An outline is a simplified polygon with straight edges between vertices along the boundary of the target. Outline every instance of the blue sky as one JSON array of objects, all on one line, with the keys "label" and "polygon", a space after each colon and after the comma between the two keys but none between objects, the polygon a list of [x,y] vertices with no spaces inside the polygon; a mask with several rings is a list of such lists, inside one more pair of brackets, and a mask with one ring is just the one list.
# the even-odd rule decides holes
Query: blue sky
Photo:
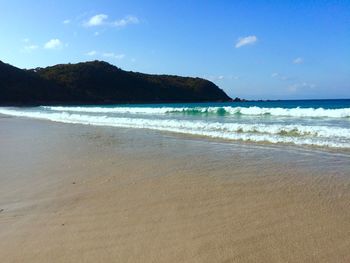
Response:
[{"label": "blue sky", "polygon": [[124,69],[149,73],[182,75],[203,77],[211,80],[233,97],[237,96],[250,99],[299,99],[322,98],[350,98],[350,1],[219,1],[152,1],[84,0],[66,1],[38,0],[32,1],[0,0],[0,60],[22,68],[42,67],[60,63],[76,62],[99,59],[107,61]]}]

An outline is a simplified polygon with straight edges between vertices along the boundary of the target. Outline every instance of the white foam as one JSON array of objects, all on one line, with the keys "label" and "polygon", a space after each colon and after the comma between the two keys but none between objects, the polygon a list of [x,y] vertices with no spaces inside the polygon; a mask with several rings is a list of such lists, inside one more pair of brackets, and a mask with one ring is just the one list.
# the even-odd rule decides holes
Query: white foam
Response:
[{"label": "white foam", "polygon": [[151,107],[115,107],[111,108],[107,107],[71,107],[55,106],[53,107],[49,106],[45,106],[42,108],[47,109],[52,111],[67,112],[74,112],[95,113],[119,113],[124,114],[122,113],[139,114],[163,114],[171,112],[172,110],[176,108],[166,107],[153,108]]},{"label": "white foam", "polygon": [[114,113],[145,114],[177,114],[175,113],[192,114],[196,113],[201,114],[220,114],[218,115],[226,114],[233,115],[237,114],[257,116],[263,116],[268,115],[275,116],[298,117],[308,117],[315,118],[319,117],[338,118],[350,118],[350,108],[331,109],[317,108],[262,108],[254,106],[252,107],[234,107],[230,106],[220,107],[157,107],[82,107],[64,107],[60,106],[52,107],[48,106],[43,108],[53,111],[66,112],[104,113]]},{"label": "white foam", "polygon": [[229,107],[224,109],[228,111],[232,114],[240,113],[244,115],[268,115],[277,116],[300,117],[318,117],[341,118],[345,118],[350,117],[350,108],[333,109],[315,108],[270,108],[248,107],[247,108],[243,107],[231,108],[233,107]]},{"label": "white foam", "polygon": [[278,143],[290,143],[298,145],[308,145],[323,146],[341,148],[350,148],[350,129],[338,127],[299,125],[259,124],[249,124],[227,123],[165,119],[130,118],[122,117],[94,116],[92,115],[61,112],[23,111],[3,108],[0,108],[0,113],[15,116],[45,119],[58,122],[71,123],[90,125],[119,127],[132,128],[142,128],[173,132],[233,140]]}]

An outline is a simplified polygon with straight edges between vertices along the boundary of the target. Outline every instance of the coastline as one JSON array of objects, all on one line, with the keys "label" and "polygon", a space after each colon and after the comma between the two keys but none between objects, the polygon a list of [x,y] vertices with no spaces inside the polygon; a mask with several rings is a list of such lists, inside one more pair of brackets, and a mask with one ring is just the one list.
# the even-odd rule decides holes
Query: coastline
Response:
[{"label": "coastline", "polygon": [[121,101],[109,102],[101,102],[97,103],[91,102],[79,102],[79,101],[68,103],[61,102],[39,103],[28,103],[30,104],[22,103],[0,103],[0,107],[14,107],[23,108],[45,106],[106,106],[114,106],[143,105],[147,105],[164,104],[169,106],[183,103],[188,104],[196,104],[221,103],[223,104],[228,103],[238,103],[236,104],[245,103],[268,102],[283,102],[314,101],[349,101],[350,98],[330,98],[302,99],[248,99],[237,97],[231,99],[226,101],[222,100],[214,100],[192,101],[179,100],[177,101],[142,101],[144,102],[136,101],[131,101],[125,102]]},{"label": "coastline", "polygon": [[247,144],[231,144],[202,139],[185,138],[157,131],[56,123],[47,121],[0,116],[0,164],[2,168],[0,174],[0,252],[3,262],[239,262],[350,262],[350,198],[349,157],[325,152],[317,153],[296,148],[255,146]]}]

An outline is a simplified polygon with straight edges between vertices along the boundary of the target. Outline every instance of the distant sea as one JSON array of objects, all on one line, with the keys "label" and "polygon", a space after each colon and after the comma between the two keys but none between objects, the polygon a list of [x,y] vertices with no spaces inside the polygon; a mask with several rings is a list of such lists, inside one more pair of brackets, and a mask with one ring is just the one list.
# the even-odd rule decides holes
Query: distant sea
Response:
[{"label": "distant sea", "polygon": [[104,105],[84,106],[46,106],[22,108],[16,108],[10,107],[0,108],[0,114],[50,120],[57,122],[102,126],[149,129],[216,138],[226,140],[247,141],[259,143],[286,144],[335,148],[343,148],[350,149],[350,100],[290,100],[286,101],[263,101],[216,103],[205,103],[153,104]]}]

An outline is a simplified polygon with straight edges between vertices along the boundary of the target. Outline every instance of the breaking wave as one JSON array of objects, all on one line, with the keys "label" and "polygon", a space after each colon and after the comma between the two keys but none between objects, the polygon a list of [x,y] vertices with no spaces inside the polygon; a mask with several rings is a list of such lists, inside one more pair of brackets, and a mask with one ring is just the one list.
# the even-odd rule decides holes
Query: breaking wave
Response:
[{"label": "breaking wave", "polygon": [[[125,113],[133,109],[133,114],[139,113],[144,114],[150,109],[155,110],[159,113],[159,108],[110,108],[86,107],[45,107],[51,112],[39,110],[33,111],[5,108],[0,108],[1,114],[50,120],[56,122],[71,123],[89,125],[134,128],[142,128],[187,134],[232,140],[259,142],[280,143],[285,143],[299,145],[306,145],[321,146],[339,148],[350,148],[350,128],[344,127],[336,127],[324,125],[286,124],[243,123],[227,122],[207,121],[198,119],[190,120],[185,119],[157,118],[142,118],[142,115],[133,117],[100,115],[88,114],[89,113],[102,113],[101,109],[111,111],[111,110]],[[169,113],[168,109],[172,111],[175,108],[160,108],[163,110],[163,114]],[[330,117],[331,110],[325,110]],[[314,116],[309,111],[308,116]],[[264,108],[257,108],[261,111]],[[340,116],[338,111],[337,116]],[[279,110],[275,108],[272,110]]]},{"label": "breaking wave", "polygon": [[56,107],[43,107],[43,108],[51,111],[55,111],[95,113],[119,113],[152,115],[161,114],[161,115],[170,114],[197,115],[219,115],[217,116],[233,115],[268,116],[295,117],[300,117],[319,118],[323,117],[330,118],[350,118],[350,108],[331,109],[317,108],[265,108],[253,106],[254,107],[234,107],[230,106],[222,107],[115,107],[111,108],[105,107],[64,107],[58,106]]}]

